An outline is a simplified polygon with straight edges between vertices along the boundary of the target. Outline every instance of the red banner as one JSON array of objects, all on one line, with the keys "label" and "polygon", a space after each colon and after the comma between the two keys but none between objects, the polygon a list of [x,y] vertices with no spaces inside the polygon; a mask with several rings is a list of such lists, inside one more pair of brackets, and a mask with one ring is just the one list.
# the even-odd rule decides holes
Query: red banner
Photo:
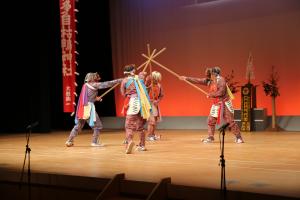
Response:
[{"label": "red banner", "polygon": [[75,0],[60,0],[60,12],[61,34],[62,61],[63,85],[63,102],[64,112],[74,112],[75,108],[74,104],[75,100],[75,74],[76,68],[75,63],[76,59],[75,54],[75,33],[76,29],[75,20]]}]

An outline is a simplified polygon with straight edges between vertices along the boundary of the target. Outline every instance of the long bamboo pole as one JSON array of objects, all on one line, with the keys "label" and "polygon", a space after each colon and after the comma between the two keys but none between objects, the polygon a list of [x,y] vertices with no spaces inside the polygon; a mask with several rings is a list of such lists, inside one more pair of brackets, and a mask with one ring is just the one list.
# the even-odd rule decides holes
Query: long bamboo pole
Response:
[{"label": "long bamboo pole", "polygon": [[[102,98],[108,93],[118,86],[120,83],[118,83],[116,84],[110,88],[102,94],[101,93],[100,98]],[[152,53],[153,56],[151,57],[150,55],[151,59],[152,59],[156,57],[162,53],[162,52],[166,50],[166,48],[161,49],[159,52],[158,51],[155,55],[156,49],[154,49],[154,51]],[[150,65],[148,64],[152,61],[148,58],[148,60],[144,62],[144,63],[137,67],[137,71],[138,70],[144,66],[145,65]]]},{"label": "long bamboo pole", "polygon": [[[154,101],[154,95],[153,84],[152,69],[152,64],[151,59],[153,58],[148,59],[150,60],[150,65],[149,63],[150,69],[149,68],[150,73],[151,85],[151,94]],[[148,51],[148,55],[150,58],[150,46],[151,45],[147,44]]]},{"label": "long bamboo pole", "polygon": [[[119,83],[116,84],[110,88],[102,94],[101,93],[100,98],[104,97],[104,96],[115,88],[119,85],[121,84]],[[149,64],[149,60],[148,60],[142,64],[137,68],[139,68],[143,67],[145,65]]]},{"label": "long bamboo pole", "polygon": [[[167,49],[165,48],[162,49],[153,56],[152,59],[153,59],[159,55],[164,51]],[[138,70],[143,67],[143,66],[149,62],[150,62],[149,57],[146,62],[145,62],[141,65],[138,67],[137,66],[137,70]]]},{"label": "long bamboo pole", "polygon": [[[164,66],[156,61],[152,59],[151,58],[151,62],[152,62],[164,69],[175,76],[179,78],[181,77],[181,76],[168,68]],[[189,82],[190,81],[184,80],[184,81],[193,87],[200,91],[206,95],[207,95],[209,94],[194,84]],[[144,54],[142,54],[142,56],[148,59],[150,59],[149,57]]]},{"label": "long bamboo pole", "polygon": [[[156,51],[156,50],[155,48],[150,56],[149,54],[149,56],[150,60],[149,58],[148,62],[142,71],[145,72],[148,66],[151,65],[151,58],[152,60]],[[148,53],[150,54],[150,52]]]}]

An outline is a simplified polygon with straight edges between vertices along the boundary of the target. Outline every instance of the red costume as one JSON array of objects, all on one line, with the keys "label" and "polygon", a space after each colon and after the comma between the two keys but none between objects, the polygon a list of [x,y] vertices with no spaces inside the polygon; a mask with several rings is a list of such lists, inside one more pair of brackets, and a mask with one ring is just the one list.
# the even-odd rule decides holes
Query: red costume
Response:
[{"label": "red costume", "polygon": [[159,103],[162,99],[164,95],[163,89],[161,84],[156,80],[152,80],[150,75],[146,79],[146,85],[150,99],[152,110],[150,117],[148,121],[148,139],[152,141],[160,138],[160,136],[156,135],[155,134],[155,130],[158,123],[161,119],[161,114],[159,106]]},{"label": "red costume", "polygon": [[122,81],[121,86],[121,94],[125,97],[123,110],[123,114],[126,115],[125,127],[126,135],[126,153],[131,153],[132,149],[134,145],[133,140],[134,131],[138,132],[140,136],[140,141],[138,146],[138,150],[142,151],[146,151],[145,144],[145,137],[144,126],[146,121],[149,117],[151,108],[149,100],[147,94],[146,88],[143,82],[144,74],[142,73],[138,76],[134,75],[134,66],[126,66],[125,69],[125,73],[130,75]]},{"label": "red costume", "polygon": [[229,127],[234,135],[236,136],[236,143],[243,143],[243,140],[241,136],[240,130],[237,124],[234,120],[234,111],[231,100],[228,94],[226,82],[224,78],[217,73],[216,76],[215,81],[205,78],[195,78],[187,77],[186,80],[192,83],[200,84],[209,86],[209,90],[208,97],[212,99],[212,104],[209,116],[207,121],[208,127],[208,138],[202,141],[205,142],[210,142],[214,141],[214,137],[215,129],[216,124],[220,125],[222,124],[229,123]]}]

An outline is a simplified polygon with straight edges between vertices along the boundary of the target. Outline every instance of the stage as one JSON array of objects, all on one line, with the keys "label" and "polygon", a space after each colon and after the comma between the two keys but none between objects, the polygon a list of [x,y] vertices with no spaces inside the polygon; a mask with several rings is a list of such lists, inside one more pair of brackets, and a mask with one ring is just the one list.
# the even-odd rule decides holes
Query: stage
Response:
[{"label": "stage", "polygon": [[[125,154],[125,148],[123,144],[124,130],[104,130],[99,138],[105,147],[90,147],[92,133],[88,128],[75,138],[75,146],[67,148],[64,144],[70,132],[35,133],[31,135],[29,146],[31,150],[31,167],[32,173],[44,173],[107,178],[111,178],[117,173],[126,173],[126,179],[143,181],[156,182],[165,177],[171,177],[174,184],[218,189],[220,185],[220,175],[221,169],[219,165],[220,155],[219,133],[216,134],[215,143],[209,144],[202,144],[199,140],[207,135],[206,130],[160,130],[156,133],[163,135],[161,140],[153,142],[147,141],[146,145],[147,151],[143,152],[134,151],[130,154]],[[300,132],[253,132],[243,133],[245,144],[235,144],[233,133],[226,132],[224,153],[226,162],[226,177],[228,190],[242,191],[300,198]],[[24,134],[0,134],[0,168],[21,172],[24,159],[26,140]],[[134,140],[138,144],[138,135],[136,134]]]}]

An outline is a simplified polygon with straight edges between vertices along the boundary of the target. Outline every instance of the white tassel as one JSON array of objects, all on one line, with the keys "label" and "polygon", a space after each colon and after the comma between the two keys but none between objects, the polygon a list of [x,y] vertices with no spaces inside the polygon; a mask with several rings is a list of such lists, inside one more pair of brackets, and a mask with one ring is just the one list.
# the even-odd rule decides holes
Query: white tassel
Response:
[{"label": "white tassel", "polygon": [[78,96],[76,92],[72,93],[77,97]]},{"label": "white tassel", "polygon": [[79,10],[78,9],[74,9],[75,12],[79,12]]},{"label": "white tassel", "polygon": [[73,105],[76,106],[76,104],[77,103],[73,102]]},{"label": "white tassel", "polygon": [[74,84],[76,88],[78,85],[75,81]]},{"label": "white tassel", "polygon": [[75,41],[76,44],[79,45],[79,42]]},{"label": "white tassel", "polygon": [[76,51],[74,52],[78,55],[80,54]]},{"label": "white tassel", "polygon": [[75,72],[75,75],[79,76],[79,73],[77,72]]},{"label": "white tassel", "polygon": [[70,116],[72,116],[70,117],[74,116],[75,112],[72,112]]}]

